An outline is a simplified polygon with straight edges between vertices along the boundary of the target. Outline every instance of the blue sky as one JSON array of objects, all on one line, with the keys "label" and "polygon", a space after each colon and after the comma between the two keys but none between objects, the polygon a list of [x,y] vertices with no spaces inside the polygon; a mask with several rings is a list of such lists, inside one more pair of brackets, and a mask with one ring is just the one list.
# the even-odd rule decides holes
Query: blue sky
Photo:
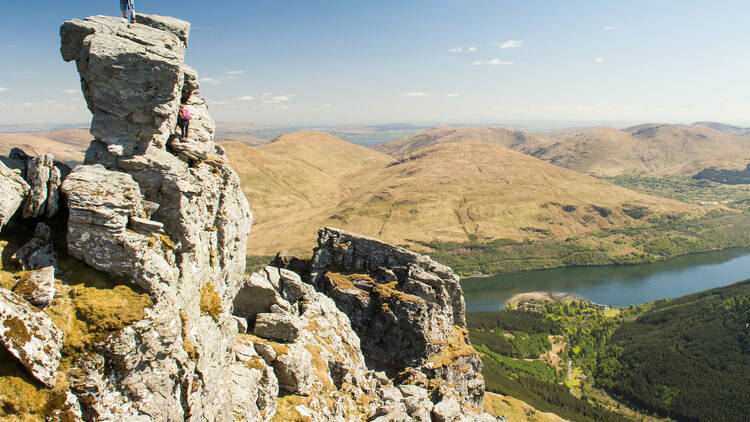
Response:
[{"label": "blue sky", "polygon": [[[643,122],[685,123],[700,120],[716,120],[750,127],[750,32],[747,28],[750,1],[497,1],[382,0],[378,1],[175,1],[135,0],[136,11],[179,17],[193,23],[187,60],[201,75],[203,91],[215,120],[271,124],[325,125],[399,122],[412,123],[503,123],[559,125]],[[98,14],[119,15],[118,1],[76,1],[56,2],[41,0],[32,2],[4,2],[0,28],[0,124],[87,122],[90,117],[82,101],[75,65],[63,62],[59,54],[59,26],[64,20]]]}]

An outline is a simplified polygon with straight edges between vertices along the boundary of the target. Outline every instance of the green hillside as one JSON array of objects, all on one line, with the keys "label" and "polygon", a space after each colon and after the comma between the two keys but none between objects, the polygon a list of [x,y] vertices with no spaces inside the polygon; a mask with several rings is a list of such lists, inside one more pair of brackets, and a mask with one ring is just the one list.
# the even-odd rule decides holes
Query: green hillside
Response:
[{"label": "green hillside", "polygon": [[750,414],[750,280],[696,294],[669,301],[660,301],[651,309],[633,321],[624,323],[616,330],[599,362],[597,384],[643,406],[680,420],[728,422],[735,421],[747,421]]}]

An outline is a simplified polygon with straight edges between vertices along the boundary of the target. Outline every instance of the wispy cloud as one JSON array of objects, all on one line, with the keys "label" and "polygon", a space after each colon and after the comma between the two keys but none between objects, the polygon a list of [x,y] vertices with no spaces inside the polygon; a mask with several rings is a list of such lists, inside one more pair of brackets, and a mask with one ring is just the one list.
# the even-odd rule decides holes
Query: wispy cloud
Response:
[{"label": "wispy cloud", "polygon": [[602,28],[603,30],[608,31],[614,30],[618,27],[616,26],[606,26]]},{"label": "wispy cloud", "polygon": [[443,95],[446,97],[459,97],[460,95],[461,94],[453,93],[448,93]]},{"label": "wispy cloud", "polygon": [[493,43],[503,49],[512,48],[520,48],[524,43],[524,41],[520,40],[509,40],[505,41],[500,41]]},{"label": "wispy cloud", "polygon": [[8,89],[4,87],[1,87],[0,85],[0,92],[4,92],[8,91]]},{"label": "wispy cloud", "polygon": [[416,92],[409,92],[401,94],[404,96],[415,97],[425,97],[430,95],[424,92],[418,91]]},{"label": "wispy cloud", "polygon": [[230,70],[226,72],[229,75],[238,75],[243,74],[246,72],[243,70]]},{"label": "wispy cloud", "polygon": [[64,93],[67,94],[72,95],[76,94],[80,92],[80,89],[75,88],[73,89],[68,89],[64,90]]},{"label": "wispy cloud", "polygon": [[255,100],[255,97],[251,96],[241,96],[236,98],[238,99],[236,100],[241,101],[251,101]]},{"label": "wispy cloud", "polygon": [[512,65],[515,63],[511,61],[503,61],[499,59],[495,58],[487,60],[481,61],[483,60],[477,60],[472,63],[474,65]]},{"label": "wispy cloud", "polygon": [[215,84],[220,84],[221,82],[221,80],[215,78],[209,77],[200,77],[199,81],[202,83]]},{"label": "wispy cloud", "polygon": [[290,94],[286,95],[282,95],[274,96],[269,94],[269,95],[264,94],[261,100],[264,104],[279,104],[291,101],[294,96]]},{"label": "wispy cloud", "polygon": [[451,53],[459,53],[463,51],[463,48],[461,47],[457,47],[447,50]]},{"label": "wispy cloud", "polygon": [[479,49],[478,48],[474,46],[469,46],[471,47],[468,47],[467,51],[470,52],[475,52]]},{"label": "wispy cloud", "polygon": [[606,61],[604,58],[595,58],[595,62],[598,63],[602,63]]}]

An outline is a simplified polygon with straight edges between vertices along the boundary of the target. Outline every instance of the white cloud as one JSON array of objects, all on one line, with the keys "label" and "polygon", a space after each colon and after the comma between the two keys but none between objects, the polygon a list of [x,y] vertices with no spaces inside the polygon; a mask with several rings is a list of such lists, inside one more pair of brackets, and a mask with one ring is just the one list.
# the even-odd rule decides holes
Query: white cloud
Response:
[{"label": "white cloud", "polygon": [[0,87],[0,92],[6,92],[8,89],[4,87]]},{"label": "white cloud", "polygon": [[80,89],[74,88],[76,89],[66,89],[64,92],[67,94],[72,95],[76,94],[80,92]]},{"label": "white cloud", "polygon": [[416,91],[418,92],[409,92],[401,94],[404,96],[415,97],[425,97],[430,95],[424,92]]},{"label": "white cloud", "polygon": [[597,63],[601,63],[607,61],[603,58],[595,58],[595,62]]},{"label": "white cloud", "polygon": [[508,40],[506,41],[500,41],[495,43],[496,46],[497,44],[500,48],[504,49],[509,48],[518,48],[522,46],[524,42],[525,41],[519,40]]},{"label": "white cloud", "polygon": [[461,94],[453,93],[447,93],[449,94],[444,94],[445,97],[459,97],[460,95]]},{"label": "white cloud", "polygon": [[470,52],[474,52],[478,50],[477,47],[473,46],[469,47],[468,47],[467,51]]},{"label": "white cloud", "polygon": [[255,100],[255,97],[251,96],[241,96],[236,98],[238,99],[236,100],[241,101],[251,101]]},{"label": "white cloud", "polygon": [[492,58],[494,59],[484,60],[486,61],[478,60],[473,62],[472,64],[475,65],[512,65],[515,63],[511,61],[502,61],[496,58]]},{"label": "white cloud", "polygon": [[602,29],[606,31],[610,31],[615,29],[618,27],[616,26],[606,26],[602,28]]},{"label": "white cloud", "polygon": [[463,48],[461,47],[455,47],[457,48],[452,48],[448,50],[449,52],[454,53],[459,53],[463,51]]},{"label": "white cloud", "polygon": [[219,84],[222,82],[219,80],[214,78],[208,77],[201,77],[200,80],[201,83],[215,84]]},{"label": "white cloud", "polygon": [[238,75],[246,73],[243,71],[245,70],[230,70],[226,72],[229,75]]},{"label": "white cloud", "polygon": [[262,99],[261,97],[261,99],[264,104],[280,104],[286,102],[291,101],[294,96],[289,94],[287,95],[272,96],[271,94],[264,94]]}]

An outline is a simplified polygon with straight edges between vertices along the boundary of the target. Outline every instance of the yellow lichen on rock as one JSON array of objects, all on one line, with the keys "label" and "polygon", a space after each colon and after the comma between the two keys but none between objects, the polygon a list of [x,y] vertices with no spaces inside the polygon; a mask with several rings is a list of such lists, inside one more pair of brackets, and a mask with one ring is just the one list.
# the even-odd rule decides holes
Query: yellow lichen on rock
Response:
[{"label": "yellow lichen on rock", "polygon": [[468,330],[458,326],[454,326],[446,341],[441,343],[443,346],[439,352],[430,357],[428,363],[432,364],[434,369],[446,366],[461,364],[458,359],[465,356],[469,356],[478,353],[470,344]]},{"label": "yellow lichen on rock", "polygon": [[222,313],[223,309],[221,305],[221,299],[215,289],[215,288],[211,282],[207,282],[201,289],[200,308],[202,312],[209,315],[218,323],[218,315]]}]

